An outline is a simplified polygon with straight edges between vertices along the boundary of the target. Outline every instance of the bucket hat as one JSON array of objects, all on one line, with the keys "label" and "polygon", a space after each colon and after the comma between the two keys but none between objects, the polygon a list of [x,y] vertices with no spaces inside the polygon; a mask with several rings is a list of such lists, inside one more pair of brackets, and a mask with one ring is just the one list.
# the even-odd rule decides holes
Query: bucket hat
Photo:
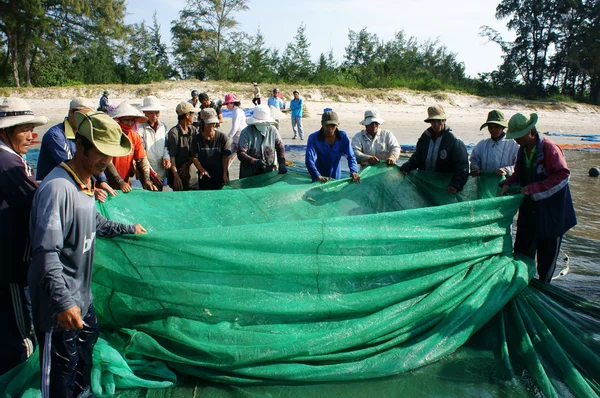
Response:
[{"label": "bucket hat", "polygon": [[129,117],[135,117],[137,122],[142,123],[147,122],[148,118],[136,108],[132,105],[126,101],[122,101],[116,108],[114,108],[110,115],[113,119],[117,119]]},{"label": "bucket hat", "polygon": [[201,110],[200,115],[200,119],[206,124],[218,124],[219,120],[216,111],[212,108],[206,108]]},{"label": "bucket hat", "polygon": [[70,103],[69,108],[71,110],[80,110],[84,109],[89,110],[94,110],[94,106],[86,100],[87,99],[76,97],[78,98],[73,98]]},{"label": "bucket hat", "polygon": [[432,106],[427,109],[428,115],[428,117],[423,121],[427,123],[433,120],[445,120],[449,117],[445,113],[444,109],[439,105],[436,105]]},{"label": "bucket hat", "polygon": [[30,124],[34,126],[40,126],[48,123],[48,118],[44,116],[35,117],[31,108],[24,99],[12,97],[6,97],[0,105],[0,129],[21,125]]},{"label": "bucket hat", "polygon": [[115,157],[125,156],[130,153],[132,149],[132,145],[130,140],[122,131],[119,125],[109,116],[102,112],[96,112],[88,114],[78,111],[74,113],[77,126],[77,132],[89,140],[99,151],[105,155]]},{"label": "bucket hat", "polygon": [[223,105],[225,105],[236,102],[240,102],[239,101],[235,96],[233,93],[227,93],[225,96],[224,100]]},{"label": "bucket hat", "polygon": [[526,135],[536,124],[538,120],[538,115],[535,113],[531,113],[529,118],[521,113],[517,113],[511,117],[508,123],[508,127],[506,137],[508,139],[515,139],[520,138]]},{"label": "bucket hat", "polygon": [[247,125],[262,124],[272,124],[276,121],[272,118],[270,108],[266,105],[257,105],[254,109],[253,115],[247,119]]},{"label": "bucket hat", "polygon": [[196,113],[200,112],[200,108],[195,107],[190,103],[186,101],[184,101],[179,103],[176,107],[176,112],[178,116],[191,112]]},{"label": "bucket hat", "polygon": [[332,111],[327,111],[323,113],[322,117],[321,122],[327,125],[333,124],[335,125],[339,125],[339,118],[336,112]]},{"label": "bucket hat", "polygon": [[108,96],[109,95],[109,91],[105,90],[103,91],[103,95]]},{"label": "bucket hat", "polygon": [[507,127],[509,125],[508,124],[503,113],[497,110],[493,110],[488,113],[488,114],[486,122],[480,127],[480,131],[481,130],[485,127],[491,124],[495,124],[503,127]]},{"label": "bucket hat", "polygon": [[365,126],[371,125],[369,124],[373,123],[377,123],[382,124],[385,120],[379,117],[378,111],[376,110],[366,110],[364,114],[364,120],[358,123]]},{"label": "bucket hat", "polygon": [[138,111],[139,110],[143,112],[146,111],[152,111],[157,112],[165,109],[161,104],[159,99],[155,96],[148,96],[143,99],[143,103],[142,106],[138,107]]}]

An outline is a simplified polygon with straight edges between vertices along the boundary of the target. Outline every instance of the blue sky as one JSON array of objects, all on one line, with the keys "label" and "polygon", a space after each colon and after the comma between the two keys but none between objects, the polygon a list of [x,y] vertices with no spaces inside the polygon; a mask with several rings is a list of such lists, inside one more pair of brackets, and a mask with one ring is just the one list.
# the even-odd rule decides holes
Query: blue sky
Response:
[{"label": "blue sky", "polygon": [[[430,0],[426,1],[404,0],[393,1],[371,0],[367,1],[351,0],[299,0],[293,1],[267,0],[250,0],[248,11],[238,13],[236,18],[240,23],[238,29],[253,34],[260,27],[266,39],[267,46],[284,49],[287,43],[292,41],[298,27],[303,22],[306,26],[306,34],[311,45],[310,50],[315,61],[321,52],[326,53],[332,48],[337,60],[342,60],[348,41],[348,29],[359,30],[363,28],[385,40],[392,39],[396,31],[403,30],[407,36],[416,36],[420,43],[428,39],[438,39],[450,50],[458,54],[458,60],[465,62],[466,74],[476,78],[477,73],[493,71],[501,62],[501,51],[495,43],[488,43],[478,35],[480,26],[488,25],[504,34],[506,40],[514,37],[505,29],[506,21],[495,20],[495,8],[500,0],[456,1]],[[154,11],[156,11],[164,40],[169,44],[171,21],[177,19],[179,11],[186,5],[186,0],[128,0],[126,22],[131,23],[146,21],[151,22]]]}]

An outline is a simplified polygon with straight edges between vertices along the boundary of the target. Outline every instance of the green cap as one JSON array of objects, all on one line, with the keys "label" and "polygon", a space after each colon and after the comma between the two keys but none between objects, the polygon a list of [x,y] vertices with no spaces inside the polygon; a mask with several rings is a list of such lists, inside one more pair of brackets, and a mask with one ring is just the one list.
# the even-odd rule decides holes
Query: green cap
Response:
[{"label": "green cap", "polygon": [[522,137],[526,135],[536,124],[538,120],[538,115],[535,113],[530,114],[529,118],[521,113],[517,113],[511,117],[508,123],[508,128],[506,138],[509,139],[514,139]]},{"label": "green cap", "polygon": [[507,127],[509,125],[508,124],[503,113],[497,110],[492,110],[492,111],[488,113],[487,119],[485,123],[480,127],[480,131],[481,130],[485,127],[491,124],[495,124],[503,127]]},{"label": "green cap", "polygon": [[108,156],[117,157],[125,156],[130,153],[132,149],[132,145],[130,140],[122,131],[119,125],[109,116],[102,112],[98,112],[87,114],[77,111],[75,117],[77,128],[77,132],[88,139],[101,153]]}]

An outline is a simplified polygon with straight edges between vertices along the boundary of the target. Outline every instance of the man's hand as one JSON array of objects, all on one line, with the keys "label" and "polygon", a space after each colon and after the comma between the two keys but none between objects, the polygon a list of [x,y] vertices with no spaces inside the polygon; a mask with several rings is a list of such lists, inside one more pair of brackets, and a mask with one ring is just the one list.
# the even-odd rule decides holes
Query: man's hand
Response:
[{"label": "man's hand", "polygon": [[505,194],[509,189],[510,188],[509,185],[502,185],[501,191],[498,194],[498,196],[504,196]]},{"label": "man's hand", "polygon": [[330,178],[328,177],[319,176],[318,178],[319,182],[324,183],[330,180]]},{"label": "man's hand", "polygon": [[279,167],[279,174],[286,174],[287,172],[287,166],[284,164],[280,164]]},{"label": "man's hand", "polygon": [[496,171],[496,175],[501,176],[507,175],[507,174],[506,170],[502,169],[499,169]]},{"label": "man's hand", "polygon": [[360,184],[360,177],[358,173],[351,173],[351,177],[354,183]]},{"label": "man's hand", "polygon": [[107,198],[107,194],[105,190],[96,187],[94,190],[94,193],[95,199],[102,203],[105,202],[106,198]]},{"label": "man's hand", "polygon": [[450,187],[449,185],[447,190],[449,194],[456,194],[458,191],[455,187],[451,186]]},{"label": "man's hand", "polygon": [[173,185],[174,191],[182,191],[183,189],[182,181],[180,177],[179,178],[179,174],[175,173],[173,179]]},{"label": "man's hand", "polygon": [[222,179],[223,180],[223,184],[225,185],[229,183],[230,181],[230,179],[227,171],[228,170],[224,171]]},{"label": "man's hand", "polygon": [[402,169],[400,169],[400,172],[405,176],[406,176],[410,173],[409,172]]},{"label": "man's hand", "polygon": [[108,192],[111,196],[115,196],[116,197],[118,195],[116,191],[106,182],[102,182],[99,184],[102,189]]},{"label": "man's hand", "polygon": [[211,177],[207,171],[202,167],[201,166],[198,170],[198,178],[201,179],[206,176],[207,178],[211,178]]},{"label": "man's hand", "polygon": [[143,188],[148,190],[151,191],[158,191],[158,189],[153,183],[149,181],[146,181],[142,183],[143,187]]},{"label": "man's hand", "polygon": [[171,164],[170,159],[167,159],[163,158],[162,161],[163,163],[163,167],[167,170],[169,170],[171,168]]},{"label": "man's hand", "polygon": [[481,172],[480,169],[476,169],[476,168],[471,170],[471,176],[476,176],[480,175]]},{"label": "man's hand", "polygon": [[526,186],[521,189],[521,194],[526,195],[530,195],[530,192],[527,186]]},{"label": "man's hand", "polygon": [[60,327],[67,331],[75,330],[79,330],[83,328],[83,321],[81,316],[81,312],[79,307],[76,305],[62,312],[57,314],[57,319]]},{"label": "man's hand", "polygon": [[135,224],[135,234],[146,234],[147,232],[144,227],[143,227],[139,224]]},{"label": "man's hand", "polygon": [[120,188],[123,191],[121,192],[127,193],[132,191],[132,189],[131,185],[123,181],[123,182],[119,184]]},{"label": "man's hand", "polygon": [[386,161],[386,163],[388,166],[392,166],[396,164],[396,162],[393,158],[389,158]]},{"label": "man's hand", "polygon": [[370,165],[374,165],[378,163],[379,159],[377,157],[373,156],[372,156],[368,158],[368,164]]},{"label": "man's hand", "polygon": [[256,168],[263,168],[265,167],[265,163],[260,159],[254,159],[252,165]]}]

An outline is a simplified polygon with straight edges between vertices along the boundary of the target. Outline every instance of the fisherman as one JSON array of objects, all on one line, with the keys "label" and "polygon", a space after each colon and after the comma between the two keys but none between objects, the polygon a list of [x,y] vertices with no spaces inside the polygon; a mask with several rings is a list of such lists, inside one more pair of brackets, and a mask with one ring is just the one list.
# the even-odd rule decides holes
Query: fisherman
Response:
[{"label": "fisherman", "polygon": [[105,90],[104,92],[103,90],[103,94],[99,101],[99,106],[97,110],[100,111],[107,113],[110,111],[109,98],[109,92]]},{"label": "fisherman", "polygon": [[424,121],[432,125],[422,134],[417,143],[416,150],[409,160],[400,167],[401,172],[406,175],[411,171],[415,169],[445,173],[452,173],[453,175],[447,190],[451,194],[455,194],[463,188],[467,181],[469,174],[469,167],[468,156],[465,144],[457,137],[453,133],[450,127],[446,125],[447,116],[443,108],[438,105],[428,107],[428,117]]},{"label": "fisherman", "polygon": [[147,121],[147,117],[129,103],[125,101],[117,106],[110,115],[118,124],[130,140],[134,149],[125,156],[117,156],[112,158],[112,163],[110,163],[106,169],[106,173],[110,184],[114,189],[119,189],[125,193],[131,192],[130,176],[134,175],[135,168],[138,168],[139,178],[143,188],[152,191],[157,191],[158,189],[152,182],[150,178],[150,167],[141,137],[138,133],[138,123],[142,123]]},{"label": "fisherman", "polygon": [[191,99],[187,101],[193,106],[193,107],[198,109],[198,111],[199,112],[194,114],[194,119],[193,124],[195,127],[199,127],[198,113],[200,112],[200,109],[201,105],[199,99],[199,91],[195,89],[191,91]]},{"label": "fisherman", "polygon": [[488,115],[486,122],[481,126],[480,130],[487,126],[490,138],[480,141],[471,152],[471,176],[477,176],[481,173],[494,173],[499,176],[509,176],[513,173],[519,147],[515,141],[506,138],[506,134],[504,130],[507,126],[507,122],[502,112],[493,109]]},{"label": "fisherman", "polygon": [[358,163],[362,166],[373,165],[380,161],[385,161],[388,166],[395,165],[400,153],[401,148],[394,134],[388,130],[379,128],[384,121],[379,115],[377,110],[367,110],[364,114],[364,119],[359,123],[366,127],[362,131],[356,134],[352,139],[352,148]]},{"label": "fisherman", "polygon": [[[75,133],[77,129],[74,115],[76,111],[87,113],[93,112],[92,105],[82,98],[75,98],[70,101],[68,115],[64,121],[50,128],[43,136],[39,153],[37,167],[36,180],[41,181],[50,173],[53,168],[65,161],[72,159],[75,151]],[[105,173],[96,176],[95,198],[101,202],[105,201],[107,197],[107,192],[114,197],[118,194],[109,186]]]},{"label": "fisherman", "polygon": [[215,129],[219,121],[215,110],[211,108],[201,110],[200,116],[202,123],[202,131],[195,135],[192,139],[192,143],[191,154],[193,163],[198,171],[198,190],[217,190],[222,188],[225,184],[229,183],[229,175],[228,171],[229,161],[231,154],[231,142],[223,133]]},{"label": "fisherman", "polygon": [[161,190],[167,182],[167,170],[170,169],[170,157],[166,145],[167,129],[166,124],[159,120],[161,113],[164,108],[157,97],[153,96],[148,96],[143,99],[143,105],[138,108],[149,119],[138,127],[138,132],[143,142],[144,149],[147,155],[150,166],[150,177],[156,187]]},{"label": "fisherman", "polygon": [[356,159],[346,132],[338,129],[339,121],[338,115],[333,111],[327,111],[323,113],[321,122],[322,128],[318,131],[311,134],[308,139],[305,160],[306,166],[312,178],[312,181],[326,182],[332,178],[337,179],[341,179],[341,174],[340,161],[342,156],[346,156],[352,180],[356,183],[360,183]]},{"label": "fisherman", "polygon": [[535,126],[538,120],[538,115],[533,113],[528,117],[521,113],[517,113],[508,122],[507,139],[514,139],[520,147],[514,173],[500,183],[502,188],[499,195],[504,195],[511,185],[518,184],[522,187],[521,192],[525,197],[519,209],[514,252],[535,259],[537,252],[537,265],[538,279],[550,284],[555,270],[563,235],[577,223],[569,186],[570,172],[561,149],[556,144],[540,135]]},{"label": "fisherman", "polygon": [[114,157],[124,156],[131,151],[132,145],[117,123],[104,113],[85,114],[77,111],[75,118],[79,128],[76,134],[76,151],[73,158],[57,167],[44,179],[34,197],[31,211],[30,226],[32,257],[28,278],[29,282],[35,330],[40,347],[39,355],[41,364],[41,397],[67,397],[90,396],[90,386],[93,347],[98,337],[98,328],[90,287],[96,235],[103,237],[111,237],[123,234],[142,234],[146,232],[141,225],[124,225],[104,218],[96,209],[93,196],[93,175],[101,174]]},{"label": "fisherman", "polygon": [[296,139],[299,134],[300,140],[304,140],[303,135],[304,135],[302,122],[304,101],[300,96],[299,90],[293,90],[293,98],[290,103],[289,107],[291,111],[291,118],[293,133],[292,139]]},{"label": "fisherman", "polygon": [[279,97],[280,92],[278,88],[274,88],[273,90],[273,94],[268,100],[268,106],[273,107],[278,110],[286,109],[285,108],[285,102],[281,99]]},{"label": "fisherman", "polygon": [[28,308],[28,301],[26,296],[29,240],[28,224],[31,205],[37,186],[33,177],[31,168],[23,157],[32,144],[34,127],[45,125],[49,120],[45,117],[35,117],[29,105],[22,98],[7,97],[0,106],[0,291],[0,304],[3,308],[0,312],[0,376],[27,359],[34,351],[33,327]]},{"label": "fisherman", "polygon": [[174,191],[190,190],[190,178],[189,168],[192,162],[191,152],[192,138],[198,133],[198,129],[192,125],[193,121],[200,109],[193,106],[188,102],[182,102],[177,105],[176,110],[178,117],[178,124],[170,129],[167,136],[167,143],[171,166],[168,178],[168,184]]},{"label": "fisherman", "polygon": [[[220,127],[220,124],[223,123],[221,104],[215,102],[210,100],[209,96],[205,93],[201,93],[199,96],[200,103],[201,105],[200,110],[210,108],[214,109],[218,117],[219,122],[218,123],[216,127]],[[198,120],[201,121],[201,119],[198,115]]]},{"label": "fisherman", "polygon": [[254,109],[253,116],[247,119],[248,126],[241,131],[237,153],[240,164],[239,179],[243,178],[268,173],[278,168],[280,174],[284,174],[288,171],[285,162],[285,149],[278,130],[273,125],[276,121],[271,117],[270,108],[266,105],[257,105]]},{"label": "fisherman", "polygon": [[261,104],[260,91],[260,89],[257,82],[254,82],[253,85],[253,97],[252,102],[255,106]]}]

